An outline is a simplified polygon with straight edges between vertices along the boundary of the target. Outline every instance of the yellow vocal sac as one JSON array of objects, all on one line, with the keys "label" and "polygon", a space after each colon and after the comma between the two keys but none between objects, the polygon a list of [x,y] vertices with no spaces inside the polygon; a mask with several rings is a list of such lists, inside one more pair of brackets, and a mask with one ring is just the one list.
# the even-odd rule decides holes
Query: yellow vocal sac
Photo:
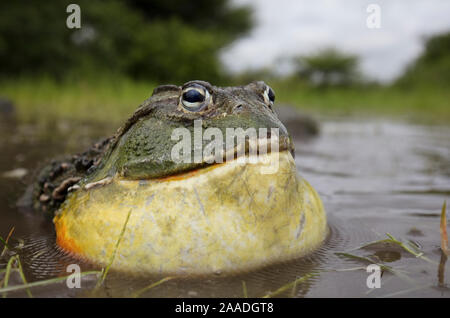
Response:
[{"label": "yellow vocal sac", "polygon": [[126,271],[183,275],[241,271],[303,256],[320,246],[327,234],[326,214],[315,190],[304,180],[298,176],[293,158],[288,151],[268,155],[278,157],[278,171],[274,174],[261,173],[262,168],[268,168],[265,162],[240,164],[237,160],[188,173],[163,179],[137,180],[125,180],[117,177],[107,184],[87,190],[81,188],[70,194],[54,218],[58,243],[62,248],[96,263],[106,265],[110,260],[130,211],[130,216],[116,253],[112,268]]}]

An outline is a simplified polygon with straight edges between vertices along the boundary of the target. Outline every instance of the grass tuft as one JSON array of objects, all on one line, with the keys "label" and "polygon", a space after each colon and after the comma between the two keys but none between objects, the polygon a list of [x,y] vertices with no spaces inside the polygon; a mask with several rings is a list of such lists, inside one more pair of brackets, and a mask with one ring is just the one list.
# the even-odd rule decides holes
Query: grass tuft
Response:
[{"label": "grass tuft", "polygon": [[376,244],[385,243],[397,245],[407,252],[413,255],[418,258],[420,258],[428,262],[436,265],[437,263],[424,256],[422,251],[418,250],[417,246],[409,242],[407,244],[399,240],[389,233],[386,233],[387,239],[379,240],[367,243],[351,250],[350,251],[356,250]]},{"label": "grass tuft", "polygon": [[128,213],[120,234],[118,239],[115,245],[114,250],[111,256],[110,260],[108,264],[104,270],[100,280],[98,282],[96,288],[103,284],[112,265],[115,259],[117,251],[124,234],[130,217],[132,210],[130,209]]},{"label": "grass tuft", "polygon": [[441,244],[441,248],[443,252],[446,256],[450,256],[450,252],[448,248],[448,242],[447,227],[446,208],[446,202],[445,200],[442,207],[440,223]]},{"label": "grass tuft", "polygon": [[[23,268],[20,261],[19,255],[15,255],[10,258],[7,264],[6,270],[5,271],[5,275],[3,279],[4,284],[3,285],[3,290],[8,288],[10,276],[13,271],[18,271],[19,274],[24,284],[27,285],[27,281],[23,271]],[[30,290],[28,288],[26,291],[29,297],[31,298],[33,297]],[[3,293],[3,298],[5,298],[7,293]],[[0,293],[1,291],[2,289],[0,289]]]}]

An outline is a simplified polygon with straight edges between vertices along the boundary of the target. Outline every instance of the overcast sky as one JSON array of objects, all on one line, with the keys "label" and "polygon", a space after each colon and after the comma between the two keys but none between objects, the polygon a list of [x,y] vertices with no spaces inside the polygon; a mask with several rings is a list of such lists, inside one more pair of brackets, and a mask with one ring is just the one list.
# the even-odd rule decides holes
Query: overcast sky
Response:
[{"label": "overcast sky", "polygon": [[[296,55],[308,53],[320,48],[333,46],[347,52],[361,56],[361,67],[364,73],[376,79],[389,80],[400,74],[405,66],[422,52],[422,36],[450,30],[450,0],[444,0],[293,0],[233,0],[237,4],[248,4],[254,8],[255,26],[248,36],[237,41],[222,54],[226,66],[233,71],[239,71],[264,67],[272,67],[283,72],[290,68],[280,60]],[[381,10],[381,29],[368,29],[366,22],[368,15],[366,8],[373,3],[379,5]]]}]

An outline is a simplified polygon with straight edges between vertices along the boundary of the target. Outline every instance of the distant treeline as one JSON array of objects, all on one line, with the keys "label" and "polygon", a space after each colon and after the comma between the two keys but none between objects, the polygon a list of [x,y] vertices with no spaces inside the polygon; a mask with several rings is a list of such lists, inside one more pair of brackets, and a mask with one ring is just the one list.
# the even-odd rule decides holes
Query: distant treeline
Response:
[{"label": "distant treeline", "polygon": [[213,81],[223,76],[218,54],[221,49],[249,30],[252,26],[251,11],[246,7],[232,7],[229,0],[202,0],[196,1],[174,0],[112,0],[108,1],[90,0],[79,0],[75,2],[81,9],[81,29],[69,29],[66,25],[66,19],[71,14],[66,12],[67,6],[74,1],[50,1],[29,0],[25,1],[0,1],[0,78],[23,77],[33,76],[38,77],[47,76],[58,79],[81,75],[85,77],[102,72],[149,80],[182,82],[195,77]]},{"label": "distant treeline", "polygon": [[425,39],[424,50],[422,54],[414,61],[409,65],[403,75],[397,80],[396,85],[400,87],[409,88],[417,86],[427,86],[439,88],[448,88],[450,85],[450,32],[431,36]]},{"label": "distant treeline", "polygon": [[[15,78],[40,78],[47,77],[55,80],[97,78],[101,76],[118,77],[179,84],[192,79],[203,79],[219,84],[233,84],[258,79],[274,79],[277,69],[268,69],[244,73],[230,78],[222,66],[218,55],[222,49],[250,30],[253,24],[250,7],[234,7],[229,0],[198,0],[194,1],[176,0],[111,0],[107,1],[93,0],[80,0],[76,2],[81,9],[81,29],[69,29],[66,25],[66,20],[70,14],[65,11],[71,0],[51,1],[28,0],[24,1],[0,1],[0,80]],[[299,56],[294,59],[292,80],[307,83],[318,88],[377,84],[368,79],[371,74],[362,74],[359,69],[359,57],[339,51],[332,47],[323,49],[306,56]],[[450,32],[425,38],[423,54],[409,65],[405,72],[394,84],[397,88],[410,88],[415,86],[446,87],[450,86]]]}]

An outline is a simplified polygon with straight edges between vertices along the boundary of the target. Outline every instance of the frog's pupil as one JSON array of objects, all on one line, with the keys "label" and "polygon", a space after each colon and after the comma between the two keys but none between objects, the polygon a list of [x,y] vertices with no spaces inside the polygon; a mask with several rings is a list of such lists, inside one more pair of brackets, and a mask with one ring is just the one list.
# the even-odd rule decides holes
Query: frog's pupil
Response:
[{"label": "frog's pupil", "polygon": [[269,88],[268,95],[270,101],[273,102],[274,102],[275,98],[275,95],[272,89]]},{"label": "frog's pupil", "polygon": [[205,96],[201,93],[198,91],[194,89],[190,89],[192,90],[189,90],[183,94],[183,99],[188,102],[191,103],[203,102],[205,98]]}]

